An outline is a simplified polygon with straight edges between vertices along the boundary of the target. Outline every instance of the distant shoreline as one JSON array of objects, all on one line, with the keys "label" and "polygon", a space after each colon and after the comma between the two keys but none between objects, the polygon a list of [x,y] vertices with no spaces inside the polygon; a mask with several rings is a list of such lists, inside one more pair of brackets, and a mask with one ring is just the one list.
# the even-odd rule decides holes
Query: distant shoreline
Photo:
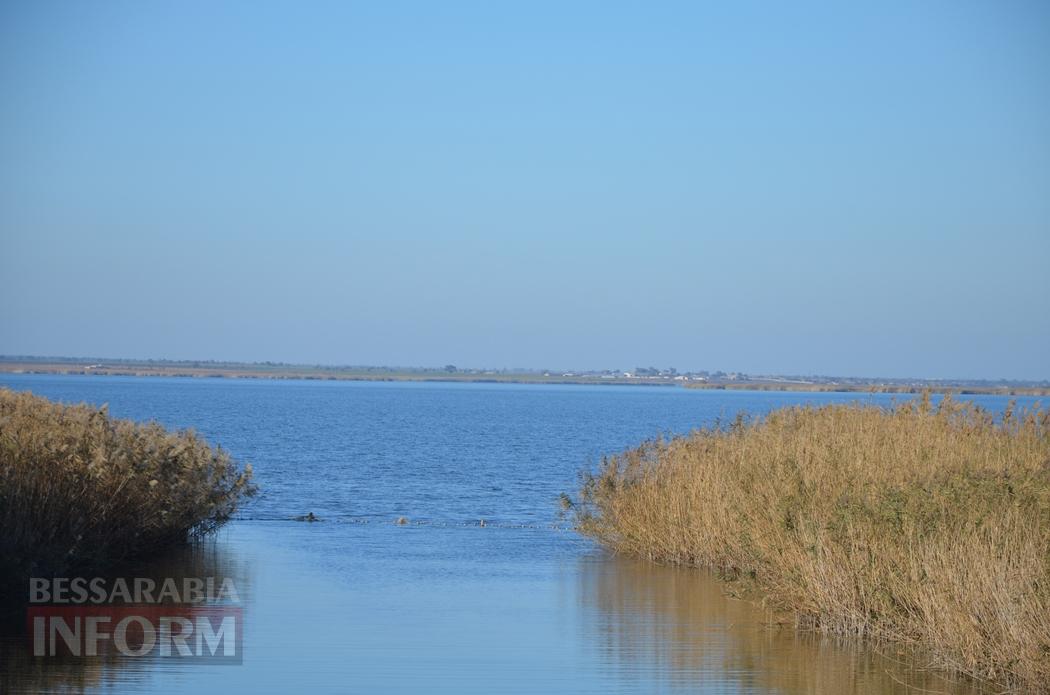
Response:
[{"label": "distant shoreline", "polygon": [[981,384],[922,382],[911,383],[890,381],[863,384],[811,383],[795,381],[743,380],[685,381],[664,376],[605,376],[484,371],[476,370],[450,372],[436,369],[401,370],[394,368],[368,368],[226,363],[122,361],[111,363],[74,360],[57,361],[8,358],[0,360],[0,373],[21,374],[58,374],[65,375],[295,380],[538,384],[573,385],[662,386],[703,390],[765,391],[832,393],[877,393],[918,394],[926,391],[966,395],[1050,396],[1050,387],[1014,385],[994,386]]},{"label": "distant shoreline", "polygon": [[272,367],[249,365],[234,367],[196,367],[140,365],[109,365],[95,366],[67,363],[32,363],[0,362],[0,373],[102,376],[258,379],[281,380],[356,381],[543,384],[580,385],[679,386],[676,382],[654,378],[616,378],[551,376],[524,374],[506,374],[442,373],[438,371],[405,372],[394,370],[360,370],[333,368]]},{"label": "distant shoreline", "polygon": [[821,393],[878,393],[901,394],[920,394],[926,391],[938,394],[948,393],[962,395],[1046,396],[1050,396],[1050,388],[1036,387],[995,387],[954,385],[940,386],[936,385],[876,384],[862,386],[813,384],[756,382],[732,382],[728,383],[688,383],[683,386],[688,389],[709,390],[783,391]]}]

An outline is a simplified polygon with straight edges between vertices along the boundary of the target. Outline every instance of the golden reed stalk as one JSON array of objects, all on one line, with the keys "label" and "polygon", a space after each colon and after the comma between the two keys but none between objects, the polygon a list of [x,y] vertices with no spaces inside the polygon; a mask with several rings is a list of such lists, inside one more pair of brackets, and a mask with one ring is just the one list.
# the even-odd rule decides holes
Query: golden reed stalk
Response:
[{"label": "golden reed stalk", "polygon": [[767,607],[792,616],[800,628],[911,643],[930,656],[935,667],[969,675],[1011,689],[1050,691],[1050,412],[1038,409],[1017,413],[1012,405],[999,420],[983,409],[946,398],[935,408],[928,395],[887,409],[862,405],[785,408],[760,419],[739,418],[729,426],[708,428],[683,437],[652,442],[604,461],[597,472],[585,476],[576,513],[579,529],[616,551],[663,562],[714,568],[729,580],[760,592]]},{"label": "golden reed stalk", "polygon": [[76,569],[98,567],[124,559],[141,556],[214,530],[230,518],[241,498],[253,494],[250,465],[240,470],[225,451],[210,446],[191,431],[172,433],[155,423],[141,424],[109,417],[105,408],[60,405],[33,395],[0,388],[0,573],[9,579],[34,574],[56,574]]}]

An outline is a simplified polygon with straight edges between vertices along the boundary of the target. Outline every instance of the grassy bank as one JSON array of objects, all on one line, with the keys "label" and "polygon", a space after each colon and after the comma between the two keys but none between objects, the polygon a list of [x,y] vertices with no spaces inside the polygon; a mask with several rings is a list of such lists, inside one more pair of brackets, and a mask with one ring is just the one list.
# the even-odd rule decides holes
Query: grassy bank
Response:
[{"label": "grassy bank", "polygon": [[714,568],[804,628],[906,642],[921,648],[940,667],[1019,689],[1050,690],[1050,412],[1008,412],[1000,423],[975,406],[945,400],[936,408],[925,398],[887,410],[861,405],[782,409],[760,420],[739,419],[728,427],[707,429],[682,438],[653,442],[603,462],[599,470],[585,479],[577,509],[579,528],[614,550],[658,561]]},{"label": "grassy bank", "polygon": [[120,560],[148,554],[162,548],[213,531],[230,518],[241,498],[252,493],[250,465],[240,470],[225,451],[211,447],[192,432],[171,433],[156,423],[142,424],[111,418],[106,411],[85,405],[64,406],[30,394],[0,388],[0,571],[8,578],[33,574],[56,574],[77,569],[101,567]]}]

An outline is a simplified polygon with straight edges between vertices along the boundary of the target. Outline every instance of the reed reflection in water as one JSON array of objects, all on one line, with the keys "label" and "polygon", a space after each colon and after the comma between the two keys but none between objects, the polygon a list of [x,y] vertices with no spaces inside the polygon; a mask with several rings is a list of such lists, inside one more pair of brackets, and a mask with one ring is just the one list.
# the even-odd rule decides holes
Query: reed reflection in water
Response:
[{"label": "reed reflection in water", "polygon": [[872,695],[886,693],[978,693],[983,691],[971,683],[949,680],[922,667],[921,655],[903,653],[896,645],[869,646],[796,631],[791,625],[777,626],[770,613],[751,602],[727,596],[727,585],[703,570],[669,567],[621,557],[597,558],[582,558],[578,566],[580,615],[595,647],[624,680],[661,678],[665,689],[684,692],[813,693]]},{"label": "reed reflection in water", "polygon": [[[43,692],[91,692],[103,689],[112,689],[117,692],[144,689],[162,659],[172,667],[193,668],[174,659],[157,656],[155,651],[145,657],[128,657],[111,648],[111,643],[103,643],[98,657],[66,656],[34,657],[31,652],[31,645],[26,622],[27,595],[20,593],[14,596],[5,596],[0,611],[0,693]],[[148,561],[127,563],[108,573],[92,574],[106,579],[105,586],[110,587],[118,577],[124,578],[130,587],[134,578],[151,578],[159,588],[170,577],[179,588],[187,578],[213,578],[216,590],[226,578],[232,579],[241,605],[248,605],[252,599],[252,584],[248,564],[240,560],[228,545],[213,539],[174,548]],[[180,610],[192,612],[192,607],[181,605]]]}]

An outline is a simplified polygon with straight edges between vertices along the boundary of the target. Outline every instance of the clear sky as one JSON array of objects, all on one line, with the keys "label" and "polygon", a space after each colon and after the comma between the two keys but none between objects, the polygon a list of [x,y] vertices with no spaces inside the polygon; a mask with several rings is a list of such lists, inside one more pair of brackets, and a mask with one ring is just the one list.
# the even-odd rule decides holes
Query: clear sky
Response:
[{"label": "clear sky", "polygon": [[564,368],[658,366],[762,372],[937,377],[1050,378],[1050,2],[670,2],[57,2],[0,2],[0,354],[259,360],[356,364]]}]

